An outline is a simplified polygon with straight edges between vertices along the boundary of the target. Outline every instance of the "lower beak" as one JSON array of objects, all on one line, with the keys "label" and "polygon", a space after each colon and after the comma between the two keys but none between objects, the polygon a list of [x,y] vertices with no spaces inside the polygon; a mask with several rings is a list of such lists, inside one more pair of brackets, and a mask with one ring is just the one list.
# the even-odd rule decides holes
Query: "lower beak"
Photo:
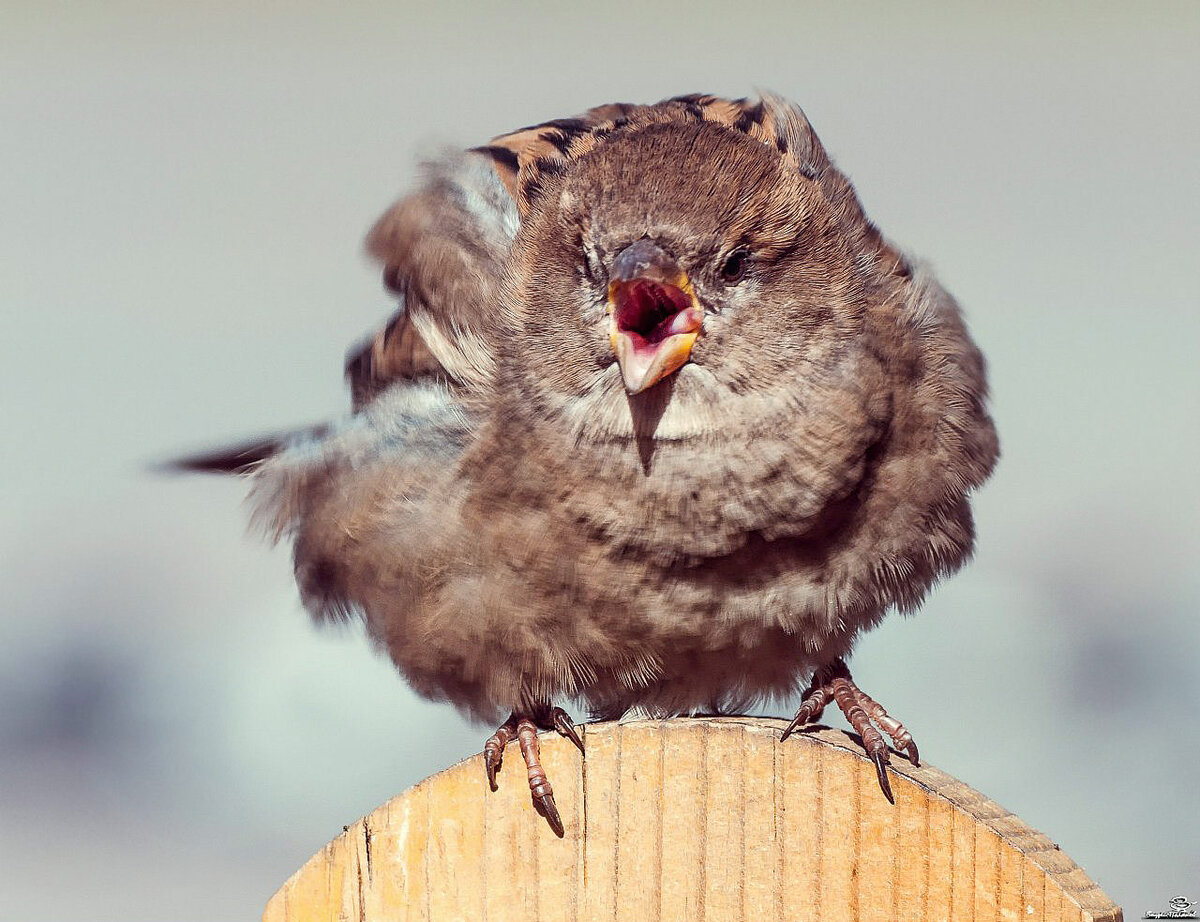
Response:
[{"label": "lower beak", "polygon": [[636,342],[630,335],[614,329],[611,334],[611,343],[621,370],[627,393],[634,394],[646,390],[680,368],[687,362],[699,331],[675,334],[655,345],[644,345]]},{"label": "lower beak", "polygon": [[703,314],[686,275],[680,271],[669,279],[647,275],[612,282],[609,289],[610,341],[619,365],[627,392],[633,395],[646,390],[676,371],[686,363],[702,328]]}]

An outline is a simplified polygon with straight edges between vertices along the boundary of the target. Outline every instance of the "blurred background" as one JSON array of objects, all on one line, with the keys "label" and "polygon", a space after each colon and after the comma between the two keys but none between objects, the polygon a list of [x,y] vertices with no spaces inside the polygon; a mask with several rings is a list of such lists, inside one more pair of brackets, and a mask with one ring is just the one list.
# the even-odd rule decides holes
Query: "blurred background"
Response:
[{"label": "blurred background", "polygon": [[800,102],[883,231],[932,264],[961,303],[990,364],[1004,459],[977,501],[980,540],[975,563],[938,589],[917,618],[893,617],[862,642],[851,664],[857,677],[915,732],[923,754],[1047,832],[1136,918],[1179,894],[1200,900],[1200,618],[1200,398],[1199,4],[741,4],[55,3],[8,0],[0,10],[0,419],[0,920],[199,920],[255,918],[274,889],[347,823],[428,774],[478,750],[487,731],[413,695],[355,631],[315,631],[299,607],[288,552],[247,537],[238,481],[153,477],[146,465],[179,452],[338,415],[349,405],[340,377],[344,348],[384,320],[392,306],[360,249],[364,230],[413,179],[415,156],[612,100],[647,102],[688,91],[743,95],[765,86]]}]

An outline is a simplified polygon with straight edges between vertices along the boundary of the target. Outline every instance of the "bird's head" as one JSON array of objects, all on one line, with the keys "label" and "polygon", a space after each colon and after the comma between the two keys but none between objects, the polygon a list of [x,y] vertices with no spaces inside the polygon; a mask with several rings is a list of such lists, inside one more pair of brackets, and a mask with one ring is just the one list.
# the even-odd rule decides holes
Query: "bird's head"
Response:
[{"label": "bird's head", "polygon": [[758,118],[770,128],[759,136],[731,125],[662,108],[643,110],[575,156],[526,162],[522,167],[524,219],[513,250],[512,288],[520,329],[512,356],[525,382],[543,398],[613,404],[616,396],[663,390],[689,406],[693,417],[703,416],[705,405],[795,388],[810,367],[822,366],[854,336],[863,315],[863,230],[869,227],[850,191],[854,212],[841,207],[822,172],[838,177],[799,108],[772,98],[759,105]]}]

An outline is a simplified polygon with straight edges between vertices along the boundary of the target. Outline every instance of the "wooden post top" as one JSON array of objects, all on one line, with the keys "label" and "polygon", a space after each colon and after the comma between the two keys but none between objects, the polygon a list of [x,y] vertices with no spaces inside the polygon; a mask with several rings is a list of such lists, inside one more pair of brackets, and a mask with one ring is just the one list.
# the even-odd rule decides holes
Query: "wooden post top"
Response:
[{"label": "wooden post top", "polygon": [[973,789],[927,764],[917,768],[893,756],[895,807],[885,800],[859,744],[841,731],[819,727],[779,742],[785,720],[737,717],[590,724],[582,726],[587,764],[569,742],[549,733],[540,737],[543,758],[567,832],[560,841],[532,808],[523,765],[515,750],[508,752],[496,794],[489,792],[480,756],[472,757],[415,785],[345,830],[291,877],[268,903],[263,922],[448,922],[452,920],[502,922],[705,920],[712,922],[807,922],[811,920],[1091,920],[1120,921],[1122,911],[1049,839]]}]

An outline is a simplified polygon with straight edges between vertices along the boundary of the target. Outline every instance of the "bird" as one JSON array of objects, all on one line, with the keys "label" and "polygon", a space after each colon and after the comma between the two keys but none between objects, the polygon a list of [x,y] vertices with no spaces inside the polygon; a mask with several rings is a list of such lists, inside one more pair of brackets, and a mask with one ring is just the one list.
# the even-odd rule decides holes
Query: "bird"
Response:
[{"label": "bird", "polygon": [[254,519],[274,540],[290,539],[301,600],[318,622],[358,620],[416,692],[497,728],[483,746],[483,763],[493,792],[508,743],[518,742],[534,807],[560,838],[565,828],[539,754],[538,732],[555,731],[584,747],[564,704],[579,703],[596,719],[730,713],[770,700],[801,700],[783,739],[836,703],[858,735],[890,802],[890,744],[918,764],[912,733],[856,684],[845,663],[856,640],[891,611],[914,612],[937,580],[959,569],[974,552],[971,494],[989,477],[999,455],[983,356],[969,335],[959,306],[924,263],[910,258],[875,227],[798,104],[766,91],[740,100],[696,93],[649,104],[610,104],[520,129],[425,162],[418,185],[380,217],[365,241],[399,307],[382,329],[349,351],[345,367],[353,406],[343,419],[181,459],[181,469],[247,475]]}]

